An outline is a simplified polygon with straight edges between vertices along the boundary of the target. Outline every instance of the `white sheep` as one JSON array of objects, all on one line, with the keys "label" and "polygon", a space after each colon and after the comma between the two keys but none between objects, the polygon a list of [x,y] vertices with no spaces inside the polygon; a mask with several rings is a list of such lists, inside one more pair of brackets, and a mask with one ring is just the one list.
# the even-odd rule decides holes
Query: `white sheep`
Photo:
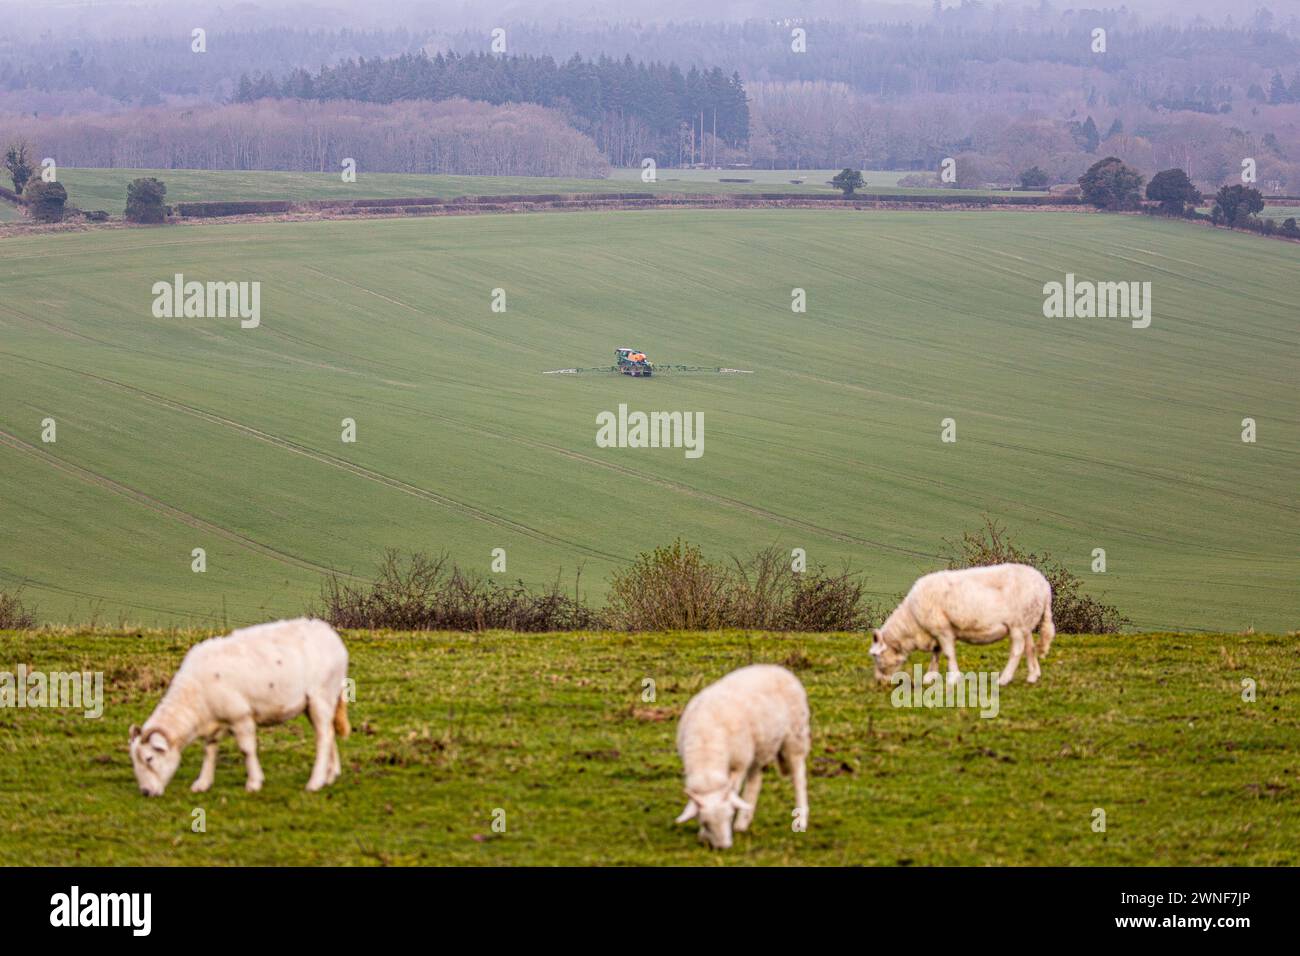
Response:
[{"label": "white sheep", "polygon": [[239,629],[227,636],[206,640],[190,648],[160,703],[142,728],[130,727],[129,750],[140,791],[149,796],[161,796],[179,766],[183,749],[199,737],[207,743],[201,772],[190,789],[195,792],[208,791],[213,781],[220,737],[231,730],[246,761],[248,792],[260,791],[264,777],[256,753],[256,725],[281,723],[306,712],[316,732],[316,759],[306,790],[315,791],[337,779],[342,770],[335,735],[349,735],[344,689],[348,662],[347,650],[337,633],[325,622],[302,618]]},{"label": "white sheep", "polygon": [[927,679],[937,675],[940,652],[948,659],[948,682],[955,685],[962,678],[956,661],[955,642],[959,640],[977,644],[991,643],[1010,636],[1012,652],[997,684],[1006,685],[1012,680],[1023,652],[1028,654],[1028,683],[1038,681],[1041,671],[1032,632],[1038,628],[1042,640],[1041,655],[1046,658],[1055,634],[1050,583],[1031,565],[1007,564],[935,572],[919,578],[879,630],[875,630],[871,649],[877,680],[888,680],[915,650],[930,650],[932,657]]},{"label": "white sheep", "polygon": [[689,800],[677,823],[700,818],[699,838],[713,847],[724,850],[732,845],[733,815],[735,831],[744,832],[752,821],[765,767],[776,761],[792,778],[796,801],[794,819],[800,831],[806,827],[808,808],[805,761],[810,749],[810,714],[805,690],[796,676],[784,668],[772,665],[752,665],[734,671],[695,694],[684,710],[678,726],[677,746],[684,768],[685,791]]}]

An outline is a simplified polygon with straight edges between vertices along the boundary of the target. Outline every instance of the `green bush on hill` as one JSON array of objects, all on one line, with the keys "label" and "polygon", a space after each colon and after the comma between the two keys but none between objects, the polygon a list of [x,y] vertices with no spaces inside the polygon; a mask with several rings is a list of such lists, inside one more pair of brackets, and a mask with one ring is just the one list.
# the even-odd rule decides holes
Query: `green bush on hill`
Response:
[{"label": "green bush on hill", "polygon": [[1264,209],[1265,204],[1262,194],[1256,189],[1238,184],[1231,186],[1223,186],[1216,195],[1212,215],[1215,224],[1249,228],[1251,217]]},{"label": "green bush on hill", "polygon": [[131,222],[147,224],[159,224],[166,220],[167,210],[164,201],[167,186],[155,177],[143,177],[133,180],[128,186],[128,196],[125,211],[126,219]]},{"label": "green bush on hill", "polygon": [[1159,171],[1146,186],[1146,195],[1148,199],[1161,203],[1161,212],[1176,216],[1184,215],[1187,206],[1195,207],[1201,200],[1201,194],[1183,170],[1175,168]]},{"label": "green bush on hill", "polygon": [[852,196],[857,189],[862,188],[866,184],[861,172],[850,168],[846,168],[832,178],[831,183],[835,188],[840,189],[846,198]]},{"label": "green bush on hill", "polygon": [[1025,190],[1046,190],[1050,183],[1050,175],[1045,171],[1036,165],[1021,172],[1019,176],[1020,187]]},{"label": "green bush on hill", "polygon": [[1097,207],[1112,210],[1134,209],[1139,205],[1143,176],[1114,156],[1097,161],[1078,179],[1084,200]]},{"label": "green bush on hill", "polygon": [[28,181],[23,194],[33,217],[37,222],[50,223],[60,222],[64,217],[67,192],[64,186],[57,182],[46,182],[37,177]]}]

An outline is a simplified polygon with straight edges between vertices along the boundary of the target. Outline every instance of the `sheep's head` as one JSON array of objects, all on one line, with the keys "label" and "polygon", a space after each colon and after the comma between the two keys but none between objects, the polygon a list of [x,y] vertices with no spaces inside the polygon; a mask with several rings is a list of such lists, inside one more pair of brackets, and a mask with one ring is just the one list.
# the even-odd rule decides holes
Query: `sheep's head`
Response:
[{"label": "sheep's head", "polygon": [[732,844],[732,822],[737,810],[753,811],[753,807],[727,788],[723,788],[709,793],[698,793],[687,790],[688,802],[682,813],[674,822],[682,823],[698,817],[700,824],[699,839],[714,849],[728,849]]},{"label": "sheep's head", "polygon": [[882,683],[887,682],[890,678],[905,662],[908,655],[906,651],[900,649],[886,642],[883,638],[881,629],[874,629],[873,634],[873,641],[869,650],[874,662],[876,680]]},{"label": "sheep's head", "polygon": [[154,731],[144,734],[138,726],[132,725],[129,738],[129,750],[135,775],[142,793],[147,796],[161,796],[179,767],[181,757],[180,750],[160,731]]}]

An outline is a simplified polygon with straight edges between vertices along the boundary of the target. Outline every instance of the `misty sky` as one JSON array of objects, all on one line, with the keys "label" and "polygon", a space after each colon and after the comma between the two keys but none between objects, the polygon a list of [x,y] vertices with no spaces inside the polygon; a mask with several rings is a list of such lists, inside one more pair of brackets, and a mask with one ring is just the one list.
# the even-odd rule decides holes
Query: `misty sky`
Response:
[{"label": "misty sky", "polygon": [[[662,21],[775,19],[794,17],[836,19],[898,20],[928,18],[933,0],[659,0],[389,0],[383,3],[359,0],[218,2],[203,0],[0,0],[0,33],[66,28],[81,34],[160,33],[205,22],[221,29],[252,29],[269,26],[441,29],[448,30],[522,21],[548,22],[563,19],[586,21],[603,20]],[[1125,0],[1121,2],[1054,2],[1053,9],[1124,8],[1152,19],[1170,17],[1185,21],[1199,15],[1217,23],[1232,15],[1235,22],[1249,23],[1258,7],[1267,6],[1280,20],[1300,13],[1300,0],[1228,2],[1224,0]],[[1041,0],[1005,0],[984,6],[1037,9]],[[960,6],[960,0],[942,0],[944,7]]]}]

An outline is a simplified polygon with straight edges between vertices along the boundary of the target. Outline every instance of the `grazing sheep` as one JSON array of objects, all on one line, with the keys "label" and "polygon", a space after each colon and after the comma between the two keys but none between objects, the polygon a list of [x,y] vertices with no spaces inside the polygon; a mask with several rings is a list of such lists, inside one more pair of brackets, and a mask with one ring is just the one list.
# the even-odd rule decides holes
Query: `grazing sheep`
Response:
[{"label": "grazing sheep", "polygon": [[806,694],[798,678],[782,666],[752,665],[734,671],[697,693],[688,704],[678,724],[677,747],[683,764],[688,804],[676,821],[680,824],[698,816],[700,823],[699,838],[717,849],[731,847],[733,824],[736,831],[744,832],[752,821],[765,767],[776,761],[791,775],[795,792],[797,821],[806,827],[808,809],[805,759],[810,749],[810,717]]},{"label": "grazing sheep", "polygon": [[948,660],[948,682],[955,685],[961,678],[954,651],[957,639],[983,645],[1011,636],[1011,651],[1009,660],[997,683],[1004,686],[1012,681],[1023,652],[1028,654],[1028,683],[1036,683],[1041,672],[1032,631],[1038,629],[1042,640],[1041,655],[1047,657],[1055,632],[1051,611],[1051,586],[1036,568],[1021,564],[998,565],[937,572],[920,577],[880,629],[875,630],[871,649],[877,680],[887,681],[915,650],[928,650],[933,654],[926,680],[937,675],[940,651]]},{"label": "grazing sheep", "polygon": [[306,790],[315,791],[337,779],[341,768],[335,734],[349,735],[344,689],[348,660],[346,648],[336,632],[323,621],[300,618],[236,630],[231,635],[203,641],[189,650],[163,698],[143,727],[130,727],[129,750],[137,780],[143,794],[160,797],[179,766],[183,749],[199,737],[207,744],[201,772],[190,790],[206,792],[213,782],[219,741],[228,728],[232,732],[247,763],[247,791],[260,791],[264,778],[256,753],[256,726],[284,722],[305,712],[316,730],[316,759]]}]

